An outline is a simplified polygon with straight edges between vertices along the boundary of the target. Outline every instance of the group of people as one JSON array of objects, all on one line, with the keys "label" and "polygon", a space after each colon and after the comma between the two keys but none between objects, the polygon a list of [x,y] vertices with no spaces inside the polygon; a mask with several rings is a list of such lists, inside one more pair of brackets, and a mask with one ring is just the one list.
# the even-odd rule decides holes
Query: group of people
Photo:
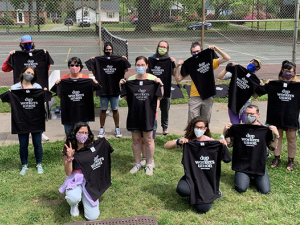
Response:
[{"label": "group of people", "polygon": [[[127,129],[132,135],[132,148],[135,164],[129,172],[133,174],[139,171],[145,165],[145,175],[153,175],[155,145],[154,140],[157,127],[157,111],[161,108],[161,124],[164,135],[168,135],[170,101],[172,97],[171,88],[172,75],[178,83],[190,75],[191,79],[191,89],[188,107],[188,119],[185,136],[176,140],[165,143],[166,150],[182,146],[183,154],[184,175],[177,184],[177,191],[180,196],[188,196],[190,204],[196,205],[196,210],[201,213],[209,211],[214,200],[222,197],[222,192],[219,188],[221,172],[221,161],[228,163],[232,161],[232,168],[235,172],[235,189],[239,192],[245,192],[249,185],[250,180],[254,179],[259,192],[266,194],[271,192],[269,176],[266,167],[267,147],[274,152],[275,157],[271,164],[272,169],[279,165],[282,146],[283,131],[285,130],[288,144],[288,170],[294,170],[294,159],[297,147],[296,138],[300,101],[299,84],[296,77],[296,64],[284,60],[277,81],[267,81],[265,85],[255,74],[262,66],[260,59],[254,59],[249,62],[246,68],[233,62],[228,64],[218,75],[218,79],[230,79],[228,102],[228,112],[231,123],[226,124],[224,128],[225,139],[215,141],[211,136],[209,128],[212,113],[213,97],[216,93],[214,71],[219,65],[229,61],[230,56],[214,45],[202,50],[199,42],[193,42],[190,49],[191,57],[184,61],[180,60],[176,63],[176,58],[169,56],[169,45],[167,41],[160,41],[157,46],[156,53],[148,57],[140,56],[135,59],[136,74],[126,79],[124,74],[131,66],[126,57],[113,55],[113,43],[104,43],[103,56],[92,57],[84,63],[94,75],[94,80],[82,72],[84,65],[79,57],[71,57],[68,62],[69,73],[62,76],[51,89],[61,100],[61,119],[65,130],[66,140],[63,150],[63,161],[67,177],[60,189],[70,206],[70,212],[73,217],[79,215],[78,203],[82,200],[85,212],[85,217],[89,220],[95,220],[99,215],[99,198],[111,184],[110,169],[110,154],[114,151],[105,137],[105,121],[109,103],[112,110],[116,137],[122,137],[119,125],[118,103],[121,95],[128,102]],[[41,141],[42,132],[45,130],[44,102],[51,100],[51,94],[48,90],[48,75],[49,65],[54,63],[47,50],[35,50],[31,36],[26,35],[21,38],[21,51],[12,51],[2,67],[3,72],[13,70],[15,83],[10,90],[0,96],[1,100],[12,104],[12,133],[16,133],[19,137],[22,168],[20,174],[25,175],[28,169],[28,151],[29,133],[32,135],[38,173],[43,173],[42,162],[43,151]],[[259,108],[251,103],[251,96],[255,97],[268,94],[268,107],[266,124],[262,124],[259,120]],[[88,124],[95,119],[93,96],[95,92],[100,98],[100,129],[96,142]],[[232,158],[229,152],[227,146],[233,146]],[[22,112],[25,117],[17,117]],[[101,172],[106,176],[98,176]]]}]

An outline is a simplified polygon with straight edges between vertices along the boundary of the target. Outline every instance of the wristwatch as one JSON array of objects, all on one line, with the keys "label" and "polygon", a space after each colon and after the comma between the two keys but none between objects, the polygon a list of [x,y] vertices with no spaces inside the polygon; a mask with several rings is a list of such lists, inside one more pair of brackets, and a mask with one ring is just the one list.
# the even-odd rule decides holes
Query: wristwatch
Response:
[{"label": "wristwatch", "polygon": [[281,137],[279,135],[275,135],[275,138],[278,139]]}]

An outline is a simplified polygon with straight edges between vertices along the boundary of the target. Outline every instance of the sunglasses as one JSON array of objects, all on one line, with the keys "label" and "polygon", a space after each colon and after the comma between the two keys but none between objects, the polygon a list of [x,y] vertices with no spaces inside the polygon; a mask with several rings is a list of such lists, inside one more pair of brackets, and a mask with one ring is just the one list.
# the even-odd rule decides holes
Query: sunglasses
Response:
[{"label": "sunglasses", "polygon": [[76,67],[80,67],[80,65],[76,64],[77,65],[71,64],[70,63],[70,67],[74,67],[74,66]]}]

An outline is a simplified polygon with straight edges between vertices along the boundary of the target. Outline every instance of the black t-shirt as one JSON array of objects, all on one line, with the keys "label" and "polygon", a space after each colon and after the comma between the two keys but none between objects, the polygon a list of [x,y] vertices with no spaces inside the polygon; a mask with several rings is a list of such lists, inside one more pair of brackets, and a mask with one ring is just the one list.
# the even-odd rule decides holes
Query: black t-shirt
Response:
[{"label": "black t-shirt", "polygon": [[8,58],[7,64],[13,69],[13,73],[14,83],[15,83],[19,82],[19,78],[23,69],[27,66],[31,66],[35,68],[37,72],[37,79],[36,83],[41,84],[42,88],[46,87],[48,90],[48,65],[53,64],[54,64],[54,62],[50,55],[48,51],[45,54],[44,50],[34,50],[29,52],[27,51],[17,51]]},{"label": "black t-shirt", "polygon": [[239,65],[232,66],[232,64],[228,64],[226,68],[226,70],[233,74],[232,75],[232,76],[229,88],[228,103],[228,108],[237,115],[243,106],[255,92],[256,90],[260,85],[260,81],[255,74],[251,73],[250,71],[243,67]]},{"label": "black t-shirt", "polygon": [[215,56],[215,52],[211,49],[207,49],[202,51],[195,57],[190,57],[189,59],[185,60],[182,66],[181,71],[181,75],[184,77],[188,75],[190,75],[199,93],[201,98],[204,100],[216,94],[214,74],[213,71],[213,60]]},{"label": "black t-shirt", "polygon": [[189,204],[194,204],[211,203],[217,198],[219,191],[219,185],[221,173],[221,160],[228,164],[232,159],[229,152],[226,146],[222,144],[218,141],[205,141],[201,142],[197,141],[190,141],[183,145],[183,154],[182,163],[184,166],[186,180],[190,188],[191,192],[189,200]]},{"label": "black t-shirt", "polygon": [[266,148],[270,143],[273,139],[272,131],[268,127],[260,125],[240,124],[236,124],[231,127],[226,133],[226,137],[233,137],[232,167],[233,171],[256,175],[261,175],[261,176],[265,174],[266,158]]},{"label": "black t-shirt", "polygon": [[216,95],[212,97],[221,98],[226,98],[228,94],[229,88],[229,86],[225,84],[219,84],[221,85],[216,85]]},{"label": "black t-shirt", "polygon": [[268,94],[267,118],[266,122],[281,128],[287,128],[298,129],[298,119],[300,107],[300,83],[291,81],[292,82],[275,81],[271,81],[265,85],[265,89]]},{"label": "black t-shirt", "polygon": [[164,97],[170,98],[171,88],[171,82],[173,71],[173,70],[175,67],[175,63],[171,61],[170,57],[149,57],[148,60],[148,68],[147,72],[152,74],[157,77],[161,79],[163,84],[164,84]]},{"label": "black t-shirt", "polygon": [[119,96],[120,94],[119,82],[123,77],[124,79],[125,70],[126,70],[131,67],[131,65],[127,60],[120,56],[115,56],[113,55],[109,57],[105,56],[99,56],[92,60],[91,59],[85,62],[85,63],[87,67],[90,71],[95,71],[95,77],[97,81],[98,81],[102,88],[100,91],[97,91],[97,96],[109,97],[110,96]]},{"label": "black t-shirt", "polygon": [[171,98],[173,99],[184,98],[184,96],[181,89],[182,87],[182,85],[180,84],[171,84],[171,94],[172,92]]},{"label": "black t-shirt", "polygon": [[93,121],[95,120],[94,107],[94,103],[93,90],[99,90],[100,88],[99,84],[95,84],[92,79],[82,78],[76,79],[67,78],[69,79],[62,79],[59,84],[54,86],[51,90],[57,93],[61,98],[61,112],[62,124],[73,124],[77,122],[82,122]]},{"label": "black t-shirt", "polygon": [[73,169],[81,169],[86,181],[85,187],[91,198],[95,201],[100,198],[103,193],[111,186],[111,159],[110,155],[114,150],[109,143],[105,138],[95,140],[93,144],[86,146],[75,152],[74,157]]},{"label": "black t-shirt", "polygon": [[129,130],[152,131],[154,124],[158,97],[162,97],[161,89],[159,84],[151,80],[128,80],[122,87],[122,91],[121,96],[127,96],[128,109],[127,122],[127,129]]},{"label": "black t-shirt", "polygon": [[0,97],[3,102],[9,102],[11,105],[11,120],[12,134],[20,134],[41,132],[45,131],[45,111],[44,102],[51,100],[52,95],[49,91],[45,91],[41,89],[21,89],[19,90],[13,90],[3,93]]}]

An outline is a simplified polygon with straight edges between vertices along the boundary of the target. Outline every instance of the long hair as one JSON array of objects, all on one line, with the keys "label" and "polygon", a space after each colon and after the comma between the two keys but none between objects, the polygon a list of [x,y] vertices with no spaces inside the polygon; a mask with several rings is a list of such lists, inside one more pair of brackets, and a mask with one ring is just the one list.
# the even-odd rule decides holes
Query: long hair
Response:
[{"label": "long hair", "polygon": [[75,123],[71,129],[67,137],[65,144],[68,146],[69,146],[71,142],[71,144],[73,149],[77,150],[77,143],[76,134],[81,127],[87,127],[88,131],[88,138],[84,144],[84,146],[87,146],[93,142],[94,138],[94,136],[90,129],[89,125],[83,122],[77,122],[79,123]]},{"label": "long hair", "polygon": [[31,80],[31,84],[34,84],[37,80],[37,76],[38,76],[37,72],[35,68],[31,66],[26,66],[22,71],[19,78],[19,80],[22,84],[24,77],[23,79],[23,74],[26,70],[30,68],[31,69],[33,70],[34,74],[33,73],[34,78]]},{"label": "long hair", "polygon": [[[156,57],[169,57],[169,45],[167,41],[161,40],[158,44],[156,49],[156,53],[153,55]],[[159,47],[161,42],[163,42],[167,43],[167,51],[165,55],[161,56],[158,52]]]},{"label": "long hair", "polygon": [[187,140],[192,140],[196,138],[195,133],[194,135],[194,130],[195,126],[198,122],[202,122],[204,123],[206,128],[207,128],[204,134],[205,135],[209,137],[211,137],[210,129],[209,129],[208,125],[208,121],[204,119],[199,116],[198,116],[194,118],[189,122],[189,123],[185,129],[186,133],[185,134],[185,138],[189,139]]},{"label": "long hair", "polygon": [[148,61],[146,57],[142,56],[138,56],[135,60],[135,64],[136,64],[138,60],[143,60],[144,61],[146,65],[148,65]]},{"label": "long hair", "polygon": [[292,81],[296,81],[296,82],[298,81],[296,75],[296,64],[287,60],[285,60],[282,62],[282,66],[280,71],[278,77],[279,80],[283,80],[282,79],[283,70],[286,69],[291,70],[293,67],[294,71],[294,75],[292,79]]}]

